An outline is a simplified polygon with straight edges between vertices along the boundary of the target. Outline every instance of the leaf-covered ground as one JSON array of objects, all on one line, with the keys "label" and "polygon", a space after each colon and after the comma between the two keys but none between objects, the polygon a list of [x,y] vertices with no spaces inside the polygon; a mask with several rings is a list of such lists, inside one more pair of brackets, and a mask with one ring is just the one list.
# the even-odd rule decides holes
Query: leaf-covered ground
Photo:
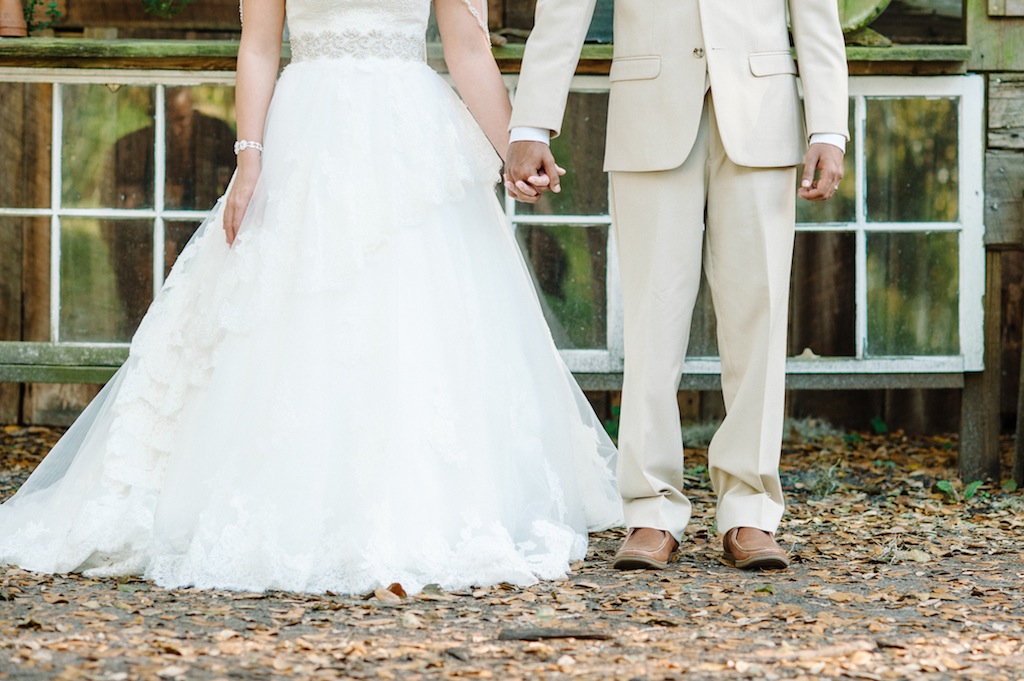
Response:
[{"label": "leaf-covered ground", "polygon": [[[722,565],[713,531],[713,502],[699,450],[688,454],[687,469],[695,515],[677,560],[662,572],[615,572],[606,566],[623,534],[616,530],[593,536],[591,555],[566,579],[524,589],[503,586],[453,593],[432,589],[410,598],[397,586],[361,597],[164,590],[142,581],[39,575],[0,566],[0,679],[128,680],[133,679],[564,679],[880,679],[1024,679],[1024,497],[1009,485],[963,486],[955,476],[956,441],[951,438],[908,438],[901,434],[826,434],[787,443],[782,467],[790,505],[778,537],[792,555],[793,566],[785,572],[743,573]],[[0,498],[7,498],[60,433],[51,429],[7,427],[0,432]]]}]

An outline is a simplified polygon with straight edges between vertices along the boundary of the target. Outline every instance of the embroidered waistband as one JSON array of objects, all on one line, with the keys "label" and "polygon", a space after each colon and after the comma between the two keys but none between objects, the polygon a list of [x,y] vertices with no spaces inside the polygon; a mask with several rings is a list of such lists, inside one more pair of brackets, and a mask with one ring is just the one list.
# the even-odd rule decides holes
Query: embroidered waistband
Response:
[{"label": "embroidered waistband", "polygon": [[352,30],[338,31],[327,30],[293,35],[290,40],[292,62],[307,61],[321,59],[338,59],[348,57],[360,59],[370,58],[393,59],[411,61],[425,61],[425,36],[404,33],[379,31],[375,30],[367,32]]}]

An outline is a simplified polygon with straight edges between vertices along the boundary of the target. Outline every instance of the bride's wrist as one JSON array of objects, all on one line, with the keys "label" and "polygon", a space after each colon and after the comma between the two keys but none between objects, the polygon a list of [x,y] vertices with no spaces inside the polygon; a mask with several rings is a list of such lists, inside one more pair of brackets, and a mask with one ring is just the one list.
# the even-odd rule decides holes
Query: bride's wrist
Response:
[{"label": "bride's wrist", "polygon": [[236,178],[241,184],[246,185],[252,184],[256,182],[260,176],[261,172],[261,168],[258,162],[255,164],[246,164],[240,161],[238,162],[236,174]]}]

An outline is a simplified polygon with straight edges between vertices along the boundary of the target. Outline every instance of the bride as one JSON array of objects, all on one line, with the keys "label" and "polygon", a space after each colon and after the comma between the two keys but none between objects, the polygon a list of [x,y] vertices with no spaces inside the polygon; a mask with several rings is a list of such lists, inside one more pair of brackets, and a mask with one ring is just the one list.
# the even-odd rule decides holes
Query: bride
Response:
[{"label": "bride", "polygon": [[[587,532],[620,523],[621,510],[612,472],[614,449],[552,344],[530,278],[492,190],[507,143],[508,99],[486,39],[481,9],[464,0],[437,0],[435,9],[450,71],[463,101],[424,62],[424,39],[430,0],[246,0],[237,76],[238,167],[231,186],[183,252],[136,334],[126,363],[12,498],[0,507],[0,562],[36,571],[141,576],[168,587],[361,593],[397,581],[412,593],[433,582],[448,589],[507,582],[522,585],[560,577],[587,552]],[[275,84],[286,9],[293,59]]]}]

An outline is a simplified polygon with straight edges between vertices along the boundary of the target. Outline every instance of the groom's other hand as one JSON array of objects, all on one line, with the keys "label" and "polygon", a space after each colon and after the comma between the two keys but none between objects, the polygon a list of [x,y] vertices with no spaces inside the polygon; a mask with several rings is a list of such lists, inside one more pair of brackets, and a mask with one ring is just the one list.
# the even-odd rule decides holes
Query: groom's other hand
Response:
[{"label": "groom's other hand", "polygon": [[517,141],[511,143],[507,153],[504,177],[506,189],[514,199],[528,203],[536,203],[545,191],[560,192],[559,178],[566,171],[558,167],[548,145],[541,142],[529,141]]},{"label": "groom's other hand", "polygon": [[802,179],[798,194],[802,198],[812,201],[828,200],[835,194],[844,175],[844,151],[832,144],[822,143],[815,143],[810,145],[806,154]]}]

